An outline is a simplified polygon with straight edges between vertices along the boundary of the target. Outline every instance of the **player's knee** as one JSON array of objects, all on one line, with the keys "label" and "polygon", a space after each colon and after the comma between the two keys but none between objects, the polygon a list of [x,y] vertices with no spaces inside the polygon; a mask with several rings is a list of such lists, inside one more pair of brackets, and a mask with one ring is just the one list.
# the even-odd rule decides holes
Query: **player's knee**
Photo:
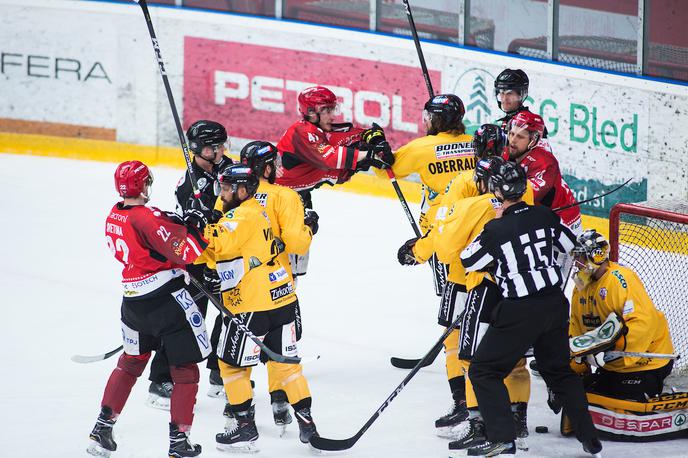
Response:
[{"label": "player's knee", "polygon": [[139,355],[130,355],[126,353],[123,353],[118,360],[117,367],[121,370],[133,376],[138,378],[142,373],[146,366],[151,354],[150,352]]},{"label": "player's knee", "polygon": [[182,365],[170,365],[170,374],[172,379],[175,384],[193,384],[199,382],[199,370],[197,364],[193,363],[190,363]]}]

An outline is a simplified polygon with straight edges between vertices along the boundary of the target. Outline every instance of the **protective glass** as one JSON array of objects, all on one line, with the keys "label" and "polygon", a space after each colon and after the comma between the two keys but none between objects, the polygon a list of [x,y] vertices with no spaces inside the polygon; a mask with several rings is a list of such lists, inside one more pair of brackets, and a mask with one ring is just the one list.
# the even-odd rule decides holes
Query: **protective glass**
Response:
[{"label": "protective glass", "polygon": [[149,201],[152,195],[152,187],[154,180],[153,174],[151,170],[149,168],[149,174],[144,184],[142,195],[146,201],[147,202]]}]

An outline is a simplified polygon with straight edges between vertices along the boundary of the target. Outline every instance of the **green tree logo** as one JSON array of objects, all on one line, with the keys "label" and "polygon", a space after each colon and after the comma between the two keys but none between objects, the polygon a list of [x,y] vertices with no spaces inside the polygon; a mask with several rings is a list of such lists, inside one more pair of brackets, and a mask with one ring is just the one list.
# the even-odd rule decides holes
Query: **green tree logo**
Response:
[{"label": "green tree logo", "polygon": [[480,125],[494,121],[493,117],[493,111],[490,106],[491,100],[487,88],[492,86],[494,78],[490,73],[482,69],[476,68],[472,68],[463,73],[459,78],[454,89],[454,93],[461,98],[464,103],[466,109],[466,113],[463,120],[469,134],[474,133]]}]

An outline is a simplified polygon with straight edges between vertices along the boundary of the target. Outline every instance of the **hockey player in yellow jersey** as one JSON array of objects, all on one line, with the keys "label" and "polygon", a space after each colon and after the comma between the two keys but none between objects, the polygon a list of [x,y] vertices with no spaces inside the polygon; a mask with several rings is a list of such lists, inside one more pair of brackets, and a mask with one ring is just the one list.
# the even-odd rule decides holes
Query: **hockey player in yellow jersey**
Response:
[{"label": "hockey player in yellow jersey", "polygon": [[[295,313],[297,299],[288,266],[281,264],[279,255],[285,246],[276,238],[265,210],[254,197],[259,185],[258,178],[249,167],[237,163],[225,169],[220,176],[221,197],[224,215],[217,223],[206,226],[205,235],[209,243],[202,256],[215,263],[221,282],[222,298],[225,306],[273,351],[288,356],[297,356]],[[261,362],[266,362],[269,386],[280,386],[295,411],[300,430],[300,440],[306,444],[316,431],[310,412],[311,400],[309,388],[300,365],[279,363],[268,359],[230,320],[225,319],[218,347],[219,366],[229,404],[230,420],[224,432],[216,435],[217,448],[227,451],[256,451],[255,442],[258,438],[250,379],[251,368]]]},{"label": "hockey player in yellow jersey", "polygon": [[[460,254],[482,231],[486,223],[492,220],[501,209],[501,205],[494,195],[488,192],[488,183],[492,170],[505,162],[492,147],[488,150],[478,144],[476,150],[481,152],[486,158],[478,161],[474,174],[474,181],[479,195],[456,200],[434,239],[436,253],[440,261],[449,264],[450,278],[449,285],[454,281],[458,281],[465,285],[468,295],[463,312],[455,357],[463,372],[467,374],[471,358],[489,324],[491,314],[497,304],[502,298],[501,292],[490,275],[482,272],[474,272],[466,273],[460,261]],[[525,358],[518,362],[515,368],[504,380],[508,390],[518,434],[517,447],[522,450],[528,449],[525,439],[528,435],[526,423],[527,405],[530,395],[530,377],[525,365]],[[457,439],[449,444],[450,450],[464,450],[484,440],[484,431],[478,408],[477,402],[470,380],[466,376],[465,385],[466,406],[469,411],[469,421],[452,431],[450,437]]]},{"label": "hockey player in yellow jersey", "polygon": [[[301,261],[301,267],[305,273],[304,265],[313,235],[318,231],[318,214],[311,209],[305,211],[301,198],[295,191],[287,187],[274,184],[279,157],[277,148],[269,142],[261,141],[253,141],[245,145],[240,152],[240,161],[251,168],[259,179],[259,184],[255,198],[265,210],[272,227],[274,236],[282,240],[286,248],[278,257],[281,265],[285,266],[293,276],[295,287],[297,277],[292,268]],[[275,424],[283,429],[292,421],[286,394],[279,383],[273,383],[269,388]],[[295,311],[296,315],[295,324],[296,341],[301,340],[302,326],[300,308],[297,301]]]},{"label": "hockey player in yellow jersey", "polygon": [[656,309],[638,275],[629,268],[609,260],[609,245],[606,239],[594,230],[587,230],[578,237],[574,251],[575,287],[571,303],[570,336],[579,336],[600,326],[612,312],[620,318],[626,329],[626,333],[620,333],[616,340],[601,348],[596,354],[588,355],[584,358],[588,366],[597,368],[596,372],[585,377],[586,390],[616,398],[642,401],[661,393],[664,380],[673,368],[673,360],[630,356],[614,357],[605,354],[605,350],[670,354],[674,352],[667,321],[663,313]]},{"label": "hockey player in yellow jersey", "polygon": [[[422,238],[409,240],[399,249],[399,260],[403,265],[407,259],[408,264],[425,263],[436,251],[435,242],[441,226],[454,203],[460,199],[480,195],[473,178],[474,173],[472,169],[459,173],[447,188],[450,194],[444,194],[431,229]],[[444,346],[447,376],[453,401],[448,413],[437,420],[435,424],[439,437],[455,438],[454,428],[466,419],[468,415],[466,407],[464,370],[458,358],[459,336],[458,327],[445,339]],[[458,256],[459,249],[454,256],[447,256],[439,262],[448,264],[448,277],[441,301],[437,322],[446,328],[462,313],[467,296],[465,272]],[[498,126],[486,125],[479,128],[472,140],[475,162],[485,157],[501,154],[506,143],[506,137]],[[450,195],[453,200],[447,201]]]},{"label": "hockey player in yellow jersey", "polygon": [[[426,234],[430,229],[442,196],[449,182],[460,172],[473,169],[475,165],[472,143],[472,136],[465,133],[465,126],[462,121],[465,111],[463,103],[459,97],[453,94],[435,95],[425,103],[423,114],[423,121],[428,135],[413,140],[399,148],[394,154],[392,170],[398,179],[415,173],[419,175],[423,188],[423,192],[419,222],[421,234]],[[446,280],[446,268],[438,266],[435,269],[435,291],[438,296],[442,296],[444,283]],[[376,170],[377,175],[387,178],[385,170]]]}]

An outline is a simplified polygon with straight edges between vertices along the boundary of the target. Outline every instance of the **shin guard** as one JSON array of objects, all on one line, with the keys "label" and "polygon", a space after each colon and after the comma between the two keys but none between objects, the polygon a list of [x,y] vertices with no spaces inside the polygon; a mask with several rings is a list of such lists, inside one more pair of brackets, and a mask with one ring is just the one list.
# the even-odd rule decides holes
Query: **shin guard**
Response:
[{"label": "shin guard", "polygon": [[170,406],[171,422],[179,427],[179,431],[186,432],[189,430],[193,422],[193,409],[196,402],[196,397],[198,389],[199,375],[199,370],[197,364],[193,363],[189,364],[170,366],[170,372],[174,387],[171,397]]},{"label": "shin guard", "polygon": [[302,366],[299,364],[290,364],[280,363],[273,361],[267,361],[267,367],[270,390],[274,392],[273,388],[282,390],[287,394],[288,402],[293,405],[306,398],[310,398],[310,391],[306,380],[302,373]]},{"label": "shin guard", "polygon": [[251,373],[251,367],[233,367],[220,360],[218,362],[223,383],[229,404],[234,405],[242,404],[251,399],[253,394],[250,377]]},{"label": "shin guard", "polygon": [[142,373],[151,355],[150,353],[136,356],[123,353],[118,360],[117,366],[111,374],[106,385],[101,405],[109,407],[112,411],[115,418],[120,414],[130,394],[131,390],[137,379]]}]

